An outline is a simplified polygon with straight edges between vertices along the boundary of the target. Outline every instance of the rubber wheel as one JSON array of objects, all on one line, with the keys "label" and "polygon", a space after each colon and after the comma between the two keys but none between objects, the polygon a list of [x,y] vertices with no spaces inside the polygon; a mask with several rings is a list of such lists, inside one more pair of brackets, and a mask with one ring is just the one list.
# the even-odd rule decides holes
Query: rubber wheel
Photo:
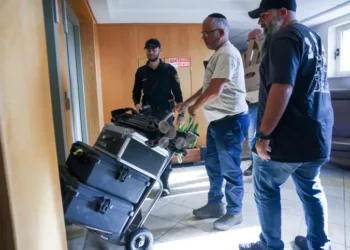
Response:
[{"label": "rubber wheel", "polygon": [[148,229],[144,228],[140,228],[130,233],[126,238],[126,245],[125,245],[127,250],[150,250],[153,244],[153,236],[151,232]]}]

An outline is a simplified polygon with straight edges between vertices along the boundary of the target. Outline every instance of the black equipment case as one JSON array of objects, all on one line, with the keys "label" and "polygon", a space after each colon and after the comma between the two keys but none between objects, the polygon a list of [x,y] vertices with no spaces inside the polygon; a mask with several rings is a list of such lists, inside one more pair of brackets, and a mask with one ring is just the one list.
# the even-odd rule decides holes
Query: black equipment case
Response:
[{"label": "black equipment case", "polygon": [[159,179],[166,166],[172,158],[169,151],[158,146],[154,147],[150,147],[147,143],[148,139],[139,133],[132,129],[108,124],[106,124],[93,147],[102,152],[112,157],[121,163],[145,175],[155,179]]},{"label": "black equipment case", "polygon": [[111,195],[115,196],[135,204],[139,203],[140,199],[145,192],[146,188],[151,185],[150,178],[143,174],[105,154],[100,152],[94,148],[82,142],[77,142],[72,145],[69,156],[66,162],[67,166],[75,177],[80,181],[87,185]]},{"label": "black equipment case", "polygon": [[123,109],[118,109],[111,112],[112,117],[111,120],[112,123],[117,126],[129,128],[142,133],[147,134],[146,138],[151,139],[156,138],[159,134],[158,126],[159,120],[149,115],[149,114],[153,113],[149,110],[140,110],[141,114],[140,114],[135,110],[131,108],[127,108]]},{"label": "black equipment case", "polygon": [[63,198],[65,219],[70,222],[75,224],[82,225],[97,232],[116,235],[118,236],[122,235],[124,229],[127,224],[134,215],[134,207],[131,203],[116,197],[110,196],[97,190],[80,183],[71,176],[66,168],[60,166],[60,171],[61,187]]}]

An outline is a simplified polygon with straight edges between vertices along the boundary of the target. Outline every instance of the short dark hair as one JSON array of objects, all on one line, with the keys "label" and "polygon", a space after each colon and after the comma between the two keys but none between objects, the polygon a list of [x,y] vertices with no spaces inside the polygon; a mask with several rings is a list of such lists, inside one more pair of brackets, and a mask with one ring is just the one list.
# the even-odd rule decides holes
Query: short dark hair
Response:
[{"label": "short dark hair", "polygon": [[213,13],[208,16],[209,17],[214,18],[218,18],[227,19],[223,14],[217,13]]}]

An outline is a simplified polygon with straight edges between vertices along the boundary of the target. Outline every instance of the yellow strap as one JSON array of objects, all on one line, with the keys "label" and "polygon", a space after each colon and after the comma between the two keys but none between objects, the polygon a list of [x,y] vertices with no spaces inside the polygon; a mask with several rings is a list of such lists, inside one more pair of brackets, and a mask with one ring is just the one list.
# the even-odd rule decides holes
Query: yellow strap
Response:
[{"label": "yellow strap", "polygon": [[75,155],[78,155],[79,153],[83,153],[83,150],[82,149],[78,149],[72,153]]}]

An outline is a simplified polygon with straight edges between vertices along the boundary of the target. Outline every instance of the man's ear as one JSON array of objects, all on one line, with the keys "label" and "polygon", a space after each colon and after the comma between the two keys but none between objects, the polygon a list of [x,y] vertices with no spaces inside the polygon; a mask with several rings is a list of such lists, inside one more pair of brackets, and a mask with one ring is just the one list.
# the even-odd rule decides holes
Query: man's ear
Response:
[{"label": "man's ear", "polygon": [[224,29],[220,29],[218,30],[221,38],[222,37],[226,34],[225,33]]},{"label": "man's ear", "polygon": [[285,18],[285,16],[286,18],[288,14],[288,10],[285,8],[281,8],[278,12],[278,16],[280,20]]}]

